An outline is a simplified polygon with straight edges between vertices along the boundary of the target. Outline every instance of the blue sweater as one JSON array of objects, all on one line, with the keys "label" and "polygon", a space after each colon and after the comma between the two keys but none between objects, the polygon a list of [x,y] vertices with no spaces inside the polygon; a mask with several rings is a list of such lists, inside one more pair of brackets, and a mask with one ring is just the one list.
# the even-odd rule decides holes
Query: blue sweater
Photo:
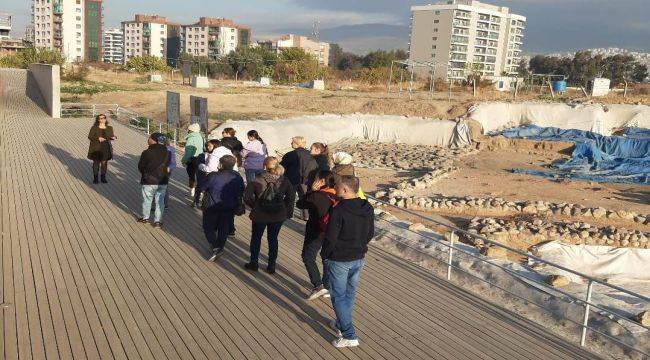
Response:
[{"label": "blue sweater", "polygon": [[206,202],[206,211],[231,211],[237,208],[243,195],[245,186],[242,178],[236,171],[220,171],[209,174],[198,186],[197,193],[205,192]]}]

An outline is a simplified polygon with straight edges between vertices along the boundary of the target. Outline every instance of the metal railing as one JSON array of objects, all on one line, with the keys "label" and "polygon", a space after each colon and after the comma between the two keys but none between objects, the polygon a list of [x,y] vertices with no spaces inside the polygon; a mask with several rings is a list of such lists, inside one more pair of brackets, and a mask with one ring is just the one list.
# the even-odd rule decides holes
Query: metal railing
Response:
[{"label": "metal railing", "polygon": [[[589,331],[617,344],[625,349],[643,356],[650,356],[647,349],[641,349],[625,342],[620,336],[605,334],[604,330],[590,326],[590,320],[593,316],[592,308],[598,309],[601,313],[601,317],[613,321],[626,321],[635,326],[646,330],[645,337],[650,337],[647,332],[650,328],[632,319],[618,311],[592,301],[596,284],[608,290],[616,290],[630,297],[650,304],[650,298],[646,296],[565,267],[534,255],[508,246],[487,238],[441,222],[432,218],[424,216],[416,212],[394,206],[387,202],[375,198],[371,196],[366,196],[372,201],[437,225],[451,232],[448,242],[394,223],[390,224],[433,241],[447,249],[446,259],[436,257],[431,253],[410,245],[398,236],[394,240],[399,244],[442,263],[446,268],[446,280],[451,281],[453,270],[462,272],[472,278],[481,281],[499,289],[510,295],[522,300],[527,304],[531,304],[554,315],[559,315],[546,305],[516,293],[509,289],[469,271],[453,263],[461,254],[481,263],[497,268],[519,279],[535,283],[536,286],[526,287],[546,294],[559,293],[572,303],[584,307],[583,315],[581,321],[576,321],[562,315],[565,320],[575,325],[580,329],[579,344],[584,347],[587,343],[587,335]],[[463,246],[458,246],[459,235],[472,239],[477,239],[490,246],[500,248],[510,253],[516,254],[533,261],[571,274],[585,280],[587,285],[585,297],[580,297],[531,277],[525,277],[485,256],[465,250]],[[637,341],[629,336],[627,340]]]},{"label": "metal railing", "polygon": [[93,118],[99,114],[105,114],[109,120],[113,120],[142,132],[144,132],[148,135],[156,131],[169,135],[175,145],[183,132],[182,127],[170,125],[165,122],[161,122],[119,105],[120,104],[99,104],[77,103],[62,103],[61,117]]}]

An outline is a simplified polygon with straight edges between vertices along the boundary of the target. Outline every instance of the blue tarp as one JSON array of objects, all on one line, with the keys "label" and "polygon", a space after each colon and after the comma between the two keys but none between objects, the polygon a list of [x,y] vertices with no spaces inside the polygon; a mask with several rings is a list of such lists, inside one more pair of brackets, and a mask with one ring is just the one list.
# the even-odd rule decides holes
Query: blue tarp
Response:
[{"label": "blue tarp", "polygon": [[601,182],[629,183],[650,185],[650,129],[628,129],[624,136],[604,136],[592,132],[570,129],[569,130],[549,127],[541,127],[529,125],[503,131],[502,135],[511,138],[525,138],[534,140],[563,141],[575,142],[576,146],[572,154],[572,158],[564,162],[550,164],[550,171],[543,171],[524,169],[513,169],[513,172],[556,178],[565,178]]}]

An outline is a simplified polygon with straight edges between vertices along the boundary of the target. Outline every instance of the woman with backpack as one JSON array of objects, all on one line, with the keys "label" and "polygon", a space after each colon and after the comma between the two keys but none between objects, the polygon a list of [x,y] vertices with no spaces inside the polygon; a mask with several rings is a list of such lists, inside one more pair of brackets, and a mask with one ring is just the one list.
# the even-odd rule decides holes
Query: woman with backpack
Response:
[{"label": "woman with backpack", "polygon": [[313,300],[319,297],[329,295],[326,263],[323,260],[323,276],[321,277],[316,260],[322,246],[329,217],[330,210],[337,202],[335,186],[336,184],[336,177],[333,172],[320,170],[317,174],[311,187],[303,199],[299,200],[296,205],[298,208],[308,210],[309,214],[309,218],[306,224],[305,235],[302,253],[302,259],[308,273],[313,288],[307,300]]},{"label": "woman with backpack", "polygon": [[253,181],[247,185],[244,195],[244,201],[252,209],[249,216],[252,221],[252,230],[250,246],[250,262],[243,265],[247,270],[258,271],[258,263],[261,241],[263,234],[266,228],[269,249],[267,271],[270,275],[275,273],[276,262],[278,254],[278,236],[284,221],[292,217],[295,198],[295,191],[287,178],[283,176],[284,170],[275,157],[267,157],[264,162],[264,171],[255,177]]}]

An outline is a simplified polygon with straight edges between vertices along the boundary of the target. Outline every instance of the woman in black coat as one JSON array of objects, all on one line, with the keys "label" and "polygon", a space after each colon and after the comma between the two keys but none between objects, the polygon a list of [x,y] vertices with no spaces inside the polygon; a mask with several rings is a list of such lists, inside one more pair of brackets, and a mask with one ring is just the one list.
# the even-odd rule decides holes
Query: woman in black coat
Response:
[{"label": "woman in black coat", "polygon": [[112,127],[108,125],[108,122],[105,114],[100,114],[96,116],[94,124],[91,128],[88,137],[90,141],[87,159],[93,160],[93,183],[98,184],[99,171],[101,166],[101,179],[102,183],[107,183],[106,175],[107,171],[108,161],[112,159],[113,154],[111,141],[118,139],[114,134]]}]

